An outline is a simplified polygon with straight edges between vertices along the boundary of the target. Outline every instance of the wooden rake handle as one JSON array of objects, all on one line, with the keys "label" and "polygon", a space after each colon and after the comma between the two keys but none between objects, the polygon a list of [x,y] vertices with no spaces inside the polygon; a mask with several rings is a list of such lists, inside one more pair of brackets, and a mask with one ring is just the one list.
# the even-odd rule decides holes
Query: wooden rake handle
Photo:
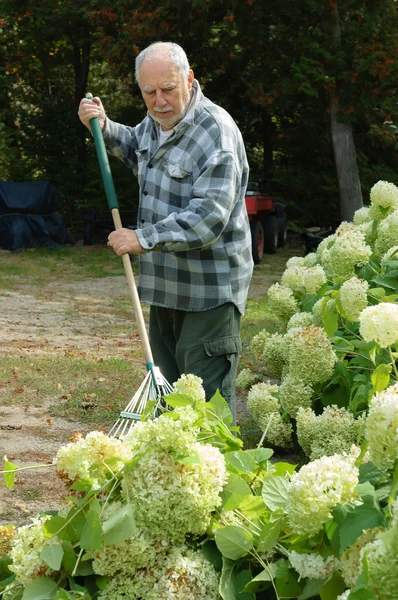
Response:
[{"label": "wooden rake handle", "polygon": [[[109,208],[111,212],[115,229],[117,230],[123,228],[121,220],[116,192],[103,137],[101,127],[98,118],[93,118],[90,122],[93,137],[105,191]],[[129,254],[123,254],[122,257],[125,273],[127,279],[140,337],[143,348],[147,368],[148,372],[153,366],[154,362],[145,323],[133,272]],[[89,92],[85,97],[91,100],[94,98]]]}]

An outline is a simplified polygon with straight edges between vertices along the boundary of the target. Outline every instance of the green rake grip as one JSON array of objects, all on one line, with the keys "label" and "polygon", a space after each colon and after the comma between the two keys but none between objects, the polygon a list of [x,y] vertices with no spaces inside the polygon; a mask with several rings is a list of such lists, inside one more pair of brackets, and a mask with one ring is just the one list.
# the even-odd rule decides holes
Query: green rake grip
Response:
[{"label": "green rake grip", "polygon": [[[111,212],[116,230],[122,228],[117,197],[116,192],[100,124],[99,119],[95,117],[90,120],[90,124],[93,136],[108,205]],[[143,315],[135,282],[129,255],[123,253],[122,258],[137,321],[138,329],[143,347],[147,370],[152,371],[154,367],[153,357]],[[93,97],[91,93],[87,93],[86,98],[92,101]]]},{"label": "green rake grip", "polygon": [[[104,187],[108,204],[110,210],[119,208],[116,192],[107,154],[99,120],[98,118],[93,118],[90,122],[93,137],[96,149],[99,164],[102,176]],[[86,98],[92,100],[93,98],[92,93],[86,94]]]}]

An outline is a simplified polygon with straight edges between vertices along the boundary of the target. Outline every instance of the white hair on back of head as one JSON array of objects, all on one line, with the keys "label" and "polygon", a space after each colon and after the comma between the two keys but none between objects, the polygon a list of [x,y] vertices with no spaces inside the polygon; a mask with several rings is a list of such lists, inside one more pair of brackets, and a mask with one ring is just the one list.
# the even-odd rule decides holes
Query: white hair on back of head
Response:
[{"label": "white hair on back of head", "polygon": [[139,53],[135,60],[135,78],[138,84],[139,82],[139,70],[144,59],[155,60],[160,56],[165,56],[176,65],[180,73],[185,76],[188,77],[190,69],[189,61],[185,52],[182,47],[175,43],[169,42],[154,42]]}]

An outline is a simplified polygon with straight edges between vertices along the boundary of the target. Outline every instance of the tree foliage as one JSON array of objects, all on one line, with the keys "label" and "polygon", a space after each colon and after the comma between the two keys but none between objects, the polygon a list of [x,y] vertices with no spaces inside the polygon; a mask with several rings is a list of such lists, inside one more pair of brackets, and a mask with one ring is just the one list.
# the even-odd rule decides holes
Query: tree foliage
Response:
[{"label": "tree foliage", "polygon": [[[90,139],[76,115],[79,100],[88,91],[102,97],[110,117],[134,125],[146,112],[133,76],[135,56],[149,43],[159,40],[173,40],[185,48],[206,95],[226,108],[236,120],[243,133],[254,180],[258,180],[288,206],[289,218],[303,225],[329,225],[339,221],[339,196],[330,126],[331,98],[338,103],[338,119],[352,128],[363,196],[366,203],[369,189],[377,179],[397,180],[397,163],[394,134],[385,122],[398,120],[395,93],[398,77],[397,6],[395,0],[340,0],[338,4],[341,45],[333,43],[333,13],[336,7],[336,0],[278,0],[270,4],[265,0],[165,0],[160,4],[154,0],[121,0],[114,4],[106,0],[68,0],[54,4],[48,1],[0,0],[2,46],[0,52],[0,178],[14,180],[45,178],[51,180],[63,194],[65,211],[72,226],[77,225],[80,209],[90,204],[104,202]],[[124,166],[113,162],[117,187],[123,204],[132,205],[136,202],[137,190]]]}]

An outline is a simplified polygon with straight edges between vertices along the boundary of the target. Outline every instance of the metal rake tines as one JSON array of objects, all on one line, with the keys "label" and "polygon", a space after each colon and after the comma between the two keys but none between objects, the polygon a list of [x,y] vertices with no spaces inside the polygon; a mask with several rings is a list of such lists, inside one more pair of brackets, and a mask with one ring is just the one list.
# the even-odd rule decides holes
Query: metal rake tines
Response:
[{"label": "metal rake tines", "polygon": [[109,437],[121,437],[129,433],[137,421],[140,421],[149,403],[151,403],[150,412],[148,418],[156,418],[162,413],[170,409],[163,398],[173,391],[172,387],[163,376],[158,367],[152,366],[135,394],[123,411],[121,411],[119,417],[109,432]]}]

